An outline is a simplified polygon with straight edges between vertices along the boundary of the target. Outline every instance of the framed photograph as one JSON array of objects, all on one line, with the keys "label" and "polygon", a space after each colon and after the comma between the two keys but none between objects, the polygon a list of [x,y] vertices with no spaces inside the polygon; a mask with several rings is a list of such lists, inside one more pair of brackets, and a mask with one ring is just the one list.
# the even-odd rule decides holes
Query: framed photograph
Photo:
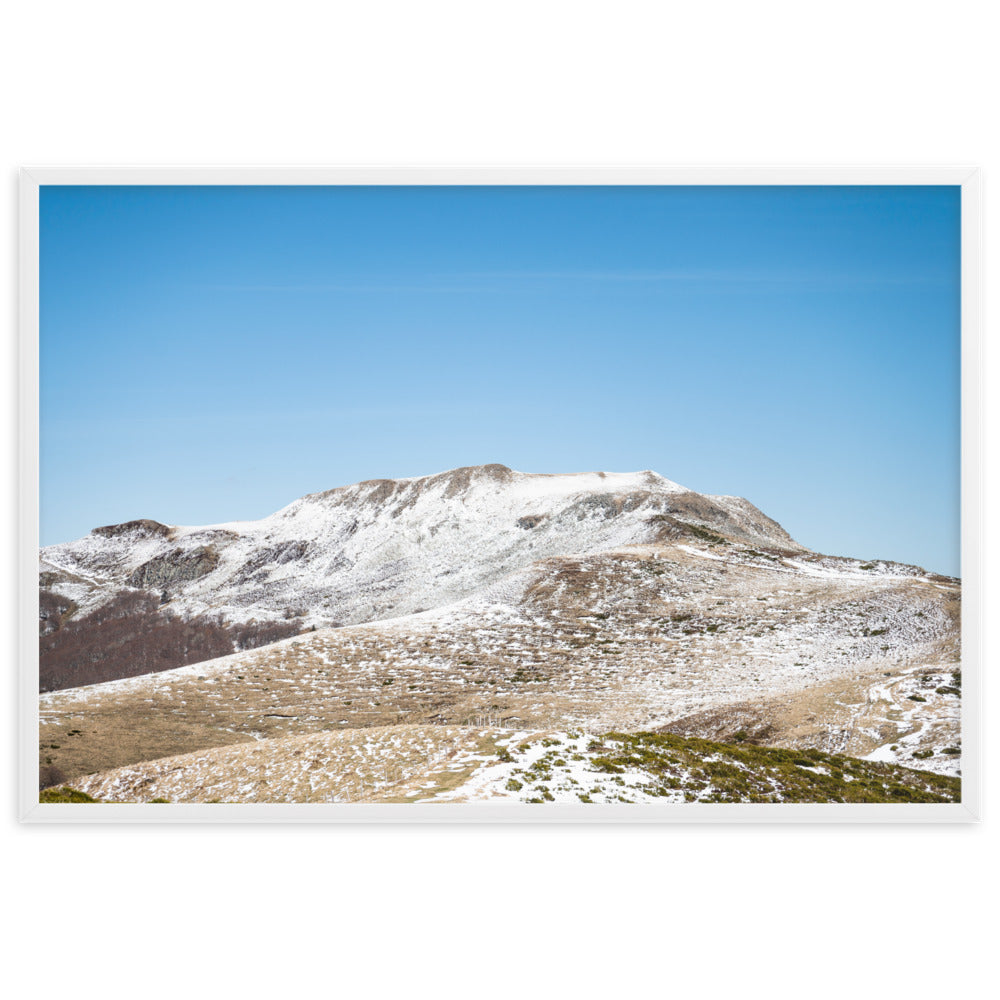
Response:
[{"label": "framed photograph", "polygon": [[832,168],[117,168],[25,168],[21,175],[21,820],[43,822],[970,822],[980,817],[979,174],[973,167]]}]

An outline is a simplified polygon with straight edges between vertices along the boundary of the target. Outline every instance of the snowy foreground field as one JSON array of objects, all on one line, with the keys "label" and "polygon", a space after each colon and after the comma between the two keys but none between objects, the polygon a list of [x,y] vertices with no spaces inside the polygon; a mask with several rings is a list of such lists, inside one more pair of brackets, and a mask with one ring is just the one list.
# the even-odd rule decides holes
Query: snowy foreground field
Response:
[{"label": "snowy foreground field", "polygon": [[606,734],[595,738],[578,732],[527,733],[492,728],[399,726],[344,733],[294,737],[159,760],[83,778],[74,787],[101,801],[219,803],[259,802],[318,803],[543,803],[730,802],[957,802],[961,786],[955,778],[814,751],[800,751],[722,744],[668,734]]},{"label": "snowy foreground field", "polygon": [[[58,768],[66,783],[102,801],[293,802],[949,801],[958,798],[961,767],[959,622],[960,582],[899,564],[815,555],[795,543],[776,524],[739,498],[703,497],[647,472],[613,480],[481,474],[479,469],[364,491],[361,486],[308,498],[279,521],[285,534],[313,530],[309,539],[276,544],[259,521],[241,533],[229,525],[229,556],[197,557],[208,568],[200,578],[172,580],[179,614],[252,607],[255,593],[277,606],[294,596],[296,558],[303,560],[300,603],[342,601],[330,614],[358,616],[366,602],[384,617],[333,628],[316,611],[310,629],[277,643],[161,672],[45,693],[40,700],[40,765]],[[160,527],[154,534],[107,530],[98,540],[44,553],[44,573],[70,579],[79,604],[92,609],[155,566],[161,585],[171,550],[198,532]],[[372,531],[353,591],[346,542],[367,530]]]}]

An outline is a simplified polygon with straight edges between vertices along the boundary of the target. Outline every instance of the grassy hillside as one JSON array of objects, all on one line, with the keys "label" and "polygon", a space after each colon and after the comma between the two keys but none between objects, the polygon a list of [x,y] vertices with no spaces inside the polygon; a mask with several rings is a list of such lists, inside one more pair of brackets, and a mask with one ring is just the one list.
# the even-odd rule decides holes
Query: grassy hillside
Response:
[{"label": "grassy hillside", "polygon": [[593,737],[574,731],[514,731],[493,727],[411,726],[406,725],[273,739],[140,763],[80,779],[77,788],[99,800],[125,802],[312,802],[317,803],[376,802],[647,803],[854,803],[959,802],[961,780],[920,770],[812,750],[792,750],[712,741],[666,733],[609,733]]},{"label": "grassy hillside", "polygon": [[850,561],[826,561],[802,570],[729,545],[725,557],[684,544],[634,548],[582,558],[542,560],[505,593],[433,612],[364,625],[326,629],[188,667],[42,695],[39,752],[44,784],[73,782],[78,776],[228,744],[409,724],[461,726],[502,723],[509,730],[645,731],[683,722],[686,734],[728,741],[740,730],[766,731],[762,744],[810,747],[862,758],[884,746],[889,760],[908,766],[916,754],[934,754],[918,766],[955,773],[960,761],[939,751],[959,746],[960,698],[952,679],[957,666],[958,587],[855,569]]}]

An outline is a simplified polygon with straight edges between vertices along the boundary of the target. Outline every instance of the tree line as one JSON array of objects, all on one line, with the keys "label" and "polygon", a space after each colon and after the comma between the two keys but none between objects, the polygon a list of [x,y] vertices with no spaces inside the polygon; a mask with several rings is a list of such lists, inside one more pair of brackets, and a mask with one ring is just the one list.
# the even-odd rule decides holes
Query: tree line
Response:
[{"label": "tree line", "polygon": [[233,624],[206,615],[183,619],[160,607],[160,600],[152,593],[141,591],[124,591],[106,604],[80,619],[59,620],[56,602],[50,597],[40,597],[40,691],[44,692],[120,679],[174,668],[264,645],[298,634],[301,624],[294,621],[274,621]]}]

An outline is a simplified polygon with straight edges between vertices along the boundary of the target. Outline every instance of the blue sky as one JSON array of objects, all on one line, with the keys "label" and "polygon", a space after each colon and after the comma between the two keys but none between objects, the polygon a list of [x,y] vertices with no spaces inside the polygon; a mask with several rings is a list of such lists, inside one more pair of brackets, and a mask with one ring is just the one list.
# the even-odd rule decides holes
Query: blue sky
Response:
[{"label": "blue sky", "polygon": [[828,553],[914,562],[940,572],[959,574],[959,187],[573,188],[43,187],[41,198],[41,538],[44,545],[79,537],[98,525],[142,517],[187,525],[264,516],[303,494],[366,479],[427,474],[462,465],[498,462],[528,472],[652,469],[699,492],[745,495],[808,547]]}]

